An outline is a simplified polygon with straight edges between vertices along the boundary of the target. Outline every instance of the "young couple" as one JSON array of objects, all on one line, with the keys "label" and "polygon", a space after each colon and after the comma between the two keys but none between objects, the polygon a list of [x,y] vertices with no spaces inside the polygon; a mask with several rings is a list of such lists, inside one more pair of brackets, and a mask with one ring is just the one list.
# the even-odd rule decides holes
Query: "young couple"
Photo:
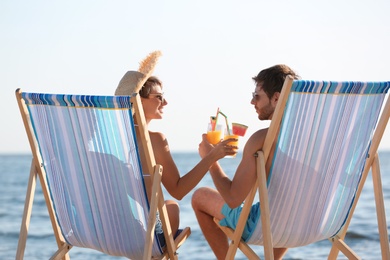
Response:
[{"label": "young couple", "polygon": [[[192,170],[181,176],[172,157],[168,143],[163,133],[149,131],[156,163],[163,166],[162,182],[167,191],[176,199],[180,200],[186,195],[197,185],[208,171],[211,175],[216,189],[201,187],[194,192],[192,199],[192,206],[202,231],[217,259],[224,259],[228,249],[228,238],[214,222],[214,217],[221,220],[220,224],[234,229],[238,220],[242,204],[256,179],[255,153],[262,148],[267,131],[267,129],[260,129],[251,136],[245,145],[242,158],[231,181],[217,161],[223,157],[234,154],[237,147],[228,145],[229,139],[213,145],[208,142],[205,133],[202,137],[202,141],[199,145],[199,153],[202,159]],[[144,111],[147,125],[154,119],[163,119],[163,109],[168,103],[163,94],[163,84],[157,77],[151,76],[158,54],[153,62],[149,60],[149,67],[142,63],[139,71],[128,71],[121,80],[114,95],[130,95],[135,92],[139,93]],[[260,120],[271,120],[285,79],[289,75],[296,79],[300,77],[286,65],[276,65],[261,71],[254,77],[255,87],[250,103],[253,105]],[[177,201],[166,201],[166,203],[173,234],[179,229],[179,207]],[[249,239],[259,217],[259,203],[253,205],[243,236],[244,241]],[[274,248],[275,259],[280,259],[286,252],[288,248]]]}]

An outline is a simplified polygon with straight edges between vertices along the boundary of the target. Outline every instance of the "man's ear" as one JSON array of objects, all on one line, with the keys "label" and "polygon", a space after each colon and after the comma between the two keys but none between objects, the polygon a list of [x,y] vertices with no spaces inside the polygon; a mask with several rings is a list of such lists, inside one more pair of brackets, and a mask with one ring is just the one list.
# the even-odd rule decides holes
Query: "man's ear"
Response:
[{"label": "man's ear", "polygon": [[278,101],[281,93],[280,92],[276,92],[273,94],[272,101],[273,102],[275,102],[275,105]]}]

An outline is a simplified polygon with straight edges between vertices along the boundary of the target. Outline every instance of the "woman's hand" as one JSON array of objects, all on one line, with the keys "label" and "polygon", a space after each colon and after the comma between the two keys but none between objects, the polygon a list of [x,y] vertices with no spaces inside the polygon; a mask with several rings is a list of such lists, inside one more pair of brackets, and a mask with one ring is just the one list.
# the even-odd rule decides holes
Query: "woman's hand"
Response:
[{"label": "woman's hand", "polygon": [[233,138],[228,139],[220,142],[214,146],[208,142],[206,134],[202,134],[202,141],[199,145],[198,151],[201,158],[203,158],[207,155],[212,156],[212,158],[216,161],[228,155],[233,155],[237,153],[237,151],[238,147],[236,146],[229,145],[228,143],[233,141],[237,141],[237,139]]}]

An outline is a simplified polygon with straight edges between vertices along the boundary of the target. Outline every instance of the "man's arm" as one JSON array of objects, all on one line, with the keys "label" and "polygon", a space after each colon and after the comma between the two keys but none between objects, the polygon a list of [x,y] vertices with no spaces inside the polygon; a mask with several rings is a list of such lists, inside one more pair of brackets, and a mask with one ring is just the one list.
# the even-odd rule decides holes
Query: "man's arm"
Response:
[{"label": "man's arm", "polygon": [[267,130],[268,129],[263,129],[256,132],[250,137],[245,145],[241,162],[238,167],[232,180],[225,174],[218,162],[214,163],[209,169],[214,183],[217,189],[229,207],[234,208],[240,205],[245,199],[256,180],[256,159],[254,155],[257,151],[262,149]]}]

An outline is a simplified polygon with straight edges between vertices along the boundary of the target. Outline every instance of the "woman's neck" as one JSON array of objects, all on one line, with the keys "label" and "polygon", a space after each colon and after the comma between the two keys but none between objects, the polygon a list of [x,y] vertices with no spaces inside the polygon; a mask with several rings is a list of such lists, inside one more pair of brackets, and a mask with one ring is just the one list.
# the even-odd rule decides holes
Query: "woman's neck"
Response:
[{"label": "woman's neck", "polygon": [[[150,121],[151,120],[146,120],[145,118],[145,125],[147,129],[148,129],[148,128]],[[139,124],[135,118],[134,117],[134,122],[135,126],[138,126]]]}]

